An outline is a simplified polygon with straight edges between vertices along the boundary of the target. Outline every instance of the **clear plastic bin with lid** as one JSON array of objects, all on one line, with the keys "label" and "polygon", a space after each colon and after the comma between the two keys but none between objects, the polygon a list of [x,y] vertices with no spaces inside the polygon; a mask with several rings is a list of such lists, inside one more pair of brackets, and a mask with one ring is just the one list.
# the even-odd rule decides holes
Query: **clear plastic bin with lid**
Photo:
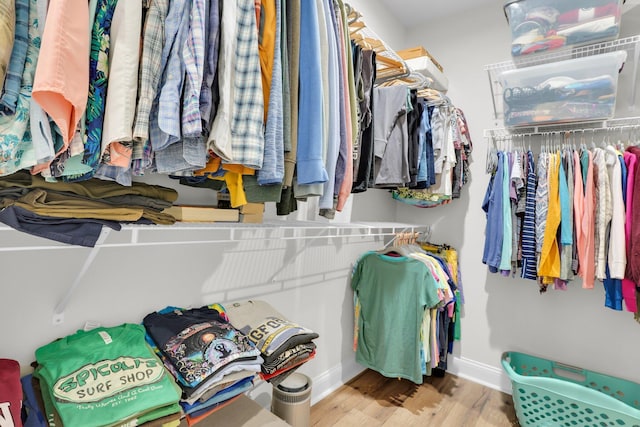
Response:
[{"label": "clear plastic bin with lid", "polygon": [[616,39],[619,34],[621,13],[623,0],[507,0],[504,5],[504,11],[510,26],[512,37],[512,47],[511,52],[514,57],[548,51],[570,46],[578,46]]}]

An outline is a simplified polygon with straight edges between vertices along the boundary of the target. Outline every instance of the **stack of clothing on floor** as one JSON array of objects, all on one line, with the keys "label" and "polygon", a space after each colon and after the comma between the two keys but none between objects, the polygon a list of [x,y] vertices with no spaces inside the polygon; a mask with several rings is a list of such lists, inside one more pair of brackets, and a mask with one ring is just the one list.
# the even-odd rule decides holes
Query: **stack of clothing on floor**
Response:
[{"label": "stack of clothing on floor", "polygon": [[91,247],[95,246],[103,226],[119,231],[122,223],[153,224],[169,225],[175,223],[175,218],[162,211],[172,205],[179,195],[174,189],[141,183],[135,183],[127,188],[114,182],[93,179],[79,183],[49,182],[39,176],[33,175],[26,171],[20,171],[12,175],[0,178],[0,222],[20,231],[64,243]]},{"label": "stack of clothing on floor", "polygon": [[179,404],[180,390],[159,359],[145,341],[145,329],[139,324],[123,324],[115,327],[102,327],[86,331],[82,330],[36,349],[36,365],[33,377],[38,380],[35,394],[41,393],[45,415],[49,426],[74,427],[136,425],[162,420],[165,425],[168,419],[179,420],[182,412]]},{"label": "stack of clothing on floor", "polygon": [[246,391],[253,387],[253,379],[261,369],[263,361],[259,352],[245,334],[232,326],[222,306],[216,304],[193,309],[182,309],[174,307],[168,307],[158,312],[148,314],[143,321],[150,341],[160,354],[167,369],[172,372],[182,391],[181,405],[185,413],[188,424],[192,425],[229,403]]},{"label": "stack of clothing on floor", "polygon": [[233,325],[248,336],[258,349],[264,361],[261,368],[261,378],[273,384],[277,385],[300,366],[313,358],[316,352],[316,344],[312,341],[320,336],[309,329],[293,323],[267,303],[263,301],[247,301],[233,303],[225,305],[230,320]]}]

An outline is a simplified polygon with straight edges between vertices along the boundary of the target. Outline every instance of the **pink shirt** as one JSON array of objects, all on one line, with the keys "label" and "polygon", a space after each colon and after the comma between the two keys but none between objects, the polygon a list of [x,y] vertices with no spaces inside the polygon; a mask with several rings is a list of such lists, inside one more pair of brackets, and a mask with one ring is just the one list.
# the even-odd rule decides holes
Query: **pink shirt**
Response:
[{"label": "pink shirt", "polygon": [[351,112],[351,97],[352,92],[348,74],[350,59],[350,55],[345,48],[345,35],[343,25],[338,25],[340,33],[338,44],[341,52],[342,72],[342,77],[344,82],[345,94],[343,101],[345,105],[345,117],[343,118],[346,122],[346,143],[347,141],[345,172],[341,185],[337,192],[338,198],[336,209],[338,212],[342,211],[351,191],[353,183],[353,158],[352,154],[353,148],[353,126]]},{"label": "pink shirt", "polygon": [[83,115],[87,104],[89,77],[89,53],[90,49],[89,8],[86,0],[58,0],[49,3],[46,25],[44,29],[32,93],[33,98],[55,122],[60,129],[64,144],[63,150],[67,148],[74,134],[76,127]]},{"label": "pink shirt", "polygon": [[[640,197],[638,198],[633,198],[631,201],[627,200],[627,203],[632,205],[631,216],[627,223],[631,223],[630,242],[630,249],[627,256],[627,268],[626,272],[627,277],[636,283],[640,282]],[[640,154],[640,149],[636,147],[630,147],[626,150],[632,155],[636,156],[636,165],[634,169],[633,181],[627,181],[633,183],[634,189],[636,187],[640,188],[640,184],[636,181],[640,180],[640,175],[636,169],[640,166],[640,163],[637,158]]]},{"label": "pink shirt", "polygon": [[579,266],[578,275],[583,276],[583,260],[585,256],[584,251],[584,242],[585,238],[582,231],[583,230],[582,226],[584,211],[584,204],[585,200],[584,193],[584,188],[581,170],[580,156],[578,152],[574,150],[574,194],[573,203],[574,225],[576,232],[576,244]]},{"label": "pink shirt", "polygon": [[595,187],[593,169],[593,157],[591,152],[588,152],[588,163],[587,180],[585,186],[585,190],[584,209],[582,222],[583,242],[583,250],[584,258],[581,259],[582,267],[582,274],[583,282],[582,287],[589,289],[594,287],[595,277],[595,209],[596,205],[595,200]]},{"label": "pink shirt", "polygon": [[[626,208],[625,237],[627,256],[631,255],[631,233],[633,218],[633,203],[635,172],[637,157],[628,151],[624,153],[624,160],[627,167],[627,177]],[[627,311],[633,312],[637,312],[637,299],[635,283],[631,280],[625,277],[622,282],[622,291],[623,297]],[[626,275],[628,277],[629,274],[628,269]]]}]

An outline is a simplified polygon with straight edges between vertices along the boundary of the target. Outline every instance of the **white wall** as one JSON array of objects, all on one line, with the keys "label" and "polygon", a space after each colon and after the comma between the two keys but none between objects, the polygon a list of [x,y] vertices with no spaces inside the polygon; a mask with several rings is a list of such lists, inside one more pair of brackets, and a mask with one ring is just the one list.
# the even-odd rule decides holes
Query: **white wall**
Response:
[{"label": "white wall", "polygon": [[[495,0],[495,7],[469,10],[465,14],[414,28],[407,35],[408,45],[424,45],[443,66],[451,84],[448,96],[464,111],[469,124],[474,145],[471,183],[465,189],[462,198],[446,206],[427,211],[399,205],[397,209],[397,220],[409,222],[428,222],[435,225],[433,240],[450,243],[459,248],[466,303],[462,317],[462,340],[456,352],[453,371],[505,389],[507,383],[499,370],[501,353],[510,350],[520,351],[638,381],[640,377],[636,354],[640,327],[629,313],[613,311],[604,307],[604,292],[601,285],[592,290],[583,290],[578,283],[571,283],[567,292],[550,290],[540,296],[536,282],[491,275],[481,262],[484,240],[485,219],[481,204],[489,178],[485,171],[486,144],[482,131],[502,124],[493,120],[489,84],[483,65],[510,60],[510,34],[502,9],[502,0]],[[639,31],[634,14],[629,13],[623,17],[623,35]],[[626,69],[620,93],[626,96],[631,72]],[[627,117],[630,113],[623,101],[619,106],[618,115]]]}]

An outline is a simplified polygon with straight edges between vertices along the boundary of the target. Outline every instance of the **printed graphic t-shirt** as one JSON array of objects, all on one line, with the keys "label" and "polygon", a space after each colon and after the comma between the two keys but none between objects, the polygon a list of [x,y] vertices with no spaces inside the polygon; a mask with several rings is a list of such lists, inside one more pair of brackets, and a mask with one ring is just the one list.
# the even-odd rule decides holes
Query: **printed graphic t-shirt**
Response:
[{"label": "printed graphic t-shirt", "polygon": [[151,313],[144,317],[143,323],[151,337],[161,351],[169,360],[179,374],[178,380],[186,386],[195,388],[224,368],[232,363],[253,360],[257,360],[260,354],[246,336],[221,317],[219,312],[208,307],[202,307],[197,309],[183,310],[178,310],[167,313]]},{"label": "printed graphic t-shirt", "polygon": [[107,426],[135,418],[156,409],[177,404],[180,398],[180,390],[157,357],[146,343],[144,327],[136,324],[124,324],[116,327],[100,328],[89,331],[81,331],[36,349],[36,359],[40,366],[36,372],[41,381],[41,388],[46,388],[52,403],[65,426]]}]

